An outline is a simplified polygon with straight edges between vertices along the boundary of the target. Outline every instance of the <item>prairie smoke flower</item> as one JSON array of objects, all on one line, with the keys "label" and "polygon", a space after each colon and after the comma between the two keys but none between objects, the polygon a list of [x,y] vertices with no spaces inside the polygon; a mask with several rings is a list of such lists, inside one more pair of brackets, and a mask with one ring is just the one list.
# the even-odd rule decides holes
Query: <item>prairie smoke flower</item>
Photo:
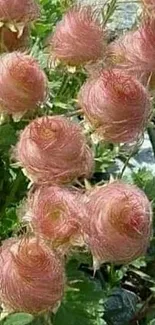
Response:
[{"label": "prairie smoke flower", "polygon": [[19,113],[23,114],[28,111],[35,109],[39,104],[46,100],[47,92],[47,80],[46,76],[39,66],[36,60],[30,56],[19,52],[13,52],[1,56],[0,61],[0,111],[5,112],[9,114],[15,114]]},{"label": "prairie smoke flower", "polygon": [[36,20],[39,17],[40,13],[39,7],[36,2],[35,0],[0,0],[0,22],[3,23],[9,23],[10,21],[10,24],[19,23],[28,23],[28,22]]},{"label": "prairie smoke flower", "polygon": [[150,72],[155,72],[155,19],[145,19],[141,25],[137,30],[128,32],[123,36],[109,45],[108,50],[110,63],[114,63],[118,68],[122,68],[127,70],[131,74],[135,75],[143,81],[144,75],[152,73]]},{"label": "prairie smoke flower", "polygon": [[64,271],[62,263],[57,255],[53,252],[42,242],[35,238],[25,238],[23,239],[7,241],[1,248],[0,259],[0,297],[1,301],[7,310],[16,312],[39,313],[50,309],[53,310],[62,299],[64,288]]},{"label": "prairie smoke flower", "polygon": [[10,52],[18,50],[24,50],[28,47],[30,39],[29,27],[25,27],[22,34],[20,38],[19,39],[18,34],[17,32],[13,32],[6,27],[5,26],[1,28],[0,29],[0,52]]},{"label": "prairie smoke flower", "polygon": [[93,163],[92,153],[86,143],[86,140],[79,125],[74,123],[67,119],[59,116],[49,117],[51,116],[45,116],[34,120],[25,128],[21,134],[19,141],[15,149],[15,153],[16,159],[26,171],[28,177],[34,182],[40,184],[46,183],[53,184],[69,183],[80,177],[87,177],[91,174]]},{"label": "prairie smoke flower", "polygon": [[79,103],[84,113],[96,131],[105,141],[109,141],[114,143],[129,142],[137,139],[137,138],[143,130],[148,118],[150,111],[150,103],[148,95],[145,89],[137,79],[132,76],[127,74],[125,71],[117,69],[110,70],[102,70],[98,77],[88,79],[82,88],[79,95]]},{"label": "prairie smoke flower", "polygon": [[76,194],[75,192],[65,188],[61,188],[57,186],[53,186],[49,187],[39,187],[34,193],[29,195],[26,205],[26,213],[22,216],[22,220],[30,222],[35,233],[40,235],[44,239],[48,240],[57,248],[62,246],[67,248],[71,245],[75,243],[80,239],[81,231],[80,227],[81,221],[85,215],[84,210],[81,205],[81,203],[78,207],[78,200],[76,200]]},{"label": "prairie smoke flower", "polygon": [[86,63],[90,61],[95,61],[102,58],[104,53],[105,43],[105,33],[102,28],[100,23],[95,17],[90,6],[81,7],[83,6],[70,9],[64,16],[62,20],[57,24],[55,32],[51,39],[50,43],[52,48],[53,57],[67,64],[75,66]]},{"label": "prairie smoke flower", "polygon": [[90,248],[94,258],[95,267],[104,262],[111,262],[119,264],[129,263],[145,253],[148,246],[151,230],[151,206],[145,194],[135,186],[125,184],[121,182],[115,182],[105,186],[103,186],[92,191],[87,199],[86,205],[88,217],[85,221],[84,227],[86,235],[85,238]]}]

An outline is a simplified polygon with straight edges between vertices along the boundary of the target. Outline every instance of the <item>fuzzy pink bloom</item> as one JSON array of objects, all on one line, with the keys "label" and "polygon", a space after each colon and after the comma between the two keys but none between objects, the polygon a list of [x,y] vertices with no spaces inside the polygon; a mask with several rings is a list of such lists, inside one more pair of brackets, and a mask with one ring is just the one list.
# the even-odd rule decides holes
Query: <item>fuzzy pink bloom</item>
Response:
[{"label": "fuzzy pink bloom", "polygon": [[9,241],[2,246],[0,256],[0,298],[5,307],[11,311],[19,312],[36,313],[42,312],[49,309],[54,309],[61,300],[63,295],[65,279],[63,265],[58,256],[47,247],[43,242],[39,241],[35,238],[31,239],[26,238],[24,239]]},{"label": "fuzzy pink bloom", "polygon": [[23,113],[29,110],[33,110],[41,103],[45,101],[47,94],[47,80],[46,76],[39,66],[36,60],[30,56],[19,52],[13,52],[1,56],[0,61],[0,110],[8,113],[9,114],[19,113]]},{"label": "fuzzy pink bloom", "polygon": [[124,72],[123,70],[114,69],[112,70],[102,70],[98,77],[88,79],[82,88],[79,95],[79,103],[86,116],[98,133],[105,141],[109,141],[114,143],[129,142],[135,140],[140,134],[142,132],[148,118],[150,111],[150,103],[148,95],[145,89],[138,80]]},{"label": "fuzzy pink bloom", "polygon": [[65,188],[61,188],[57,186],[53,186],[49,187],[40,187],[32,194],[28,198],[26,206],[26,214],[22,218],[22,219],[30,222],[35,232],[52,243],[54,247],[63,246],[69,246],[77,240],[81,232],[80,227],[81,221],[84,217],[84,212],[81,206],[82,205],[78,206],[75,193]]},{"label": "fuzzy pink bloom", "polygon": [[155,10],[155,0],[141,0],[144,5],[145,6],[147,11],[149,10],[150,11]]},{"label": "fuzzy pink bloom", "polygon": [[50,42],[51,44],[54,57],[62,61],[67,64],[71,65],[75,65],[83,64],[90,61],[95,61],[103,57],[105,45],[105,34],[99,22],[95,17],[92,11],[90,5],[85,7],[76,7],[68,11],[64,16],[62,20],[57,24],[55,32]]},{"label": "fuzzy pink bloom", "polygon": [[0,0],[0,21],[3,22],[8,22],[12,23],[17,22],[15,23],[22,22],[24,23],[35,20],[39,17],[40,13],[39,7],[35,0]]},{"label": "fuzzy pink bloom", "polygon": [[150,72],[155,72],[155,19],[146,19],[137,30],[128,32],[117,40],[109,45],[108,52],[112,62],[120,68],[126,69],[129,72],[135,75],[143,81],[144,75],[152,73]]},{"label": "fuzzy pink bloom", "polygon": [[20,138],[15,150],[16,152],[16,160],[19,161],[20,165],[26,169],[27,175],[33,182],[41,184],[45,183],[56,184],[68,183],[73,181],[79,177],[87,177],[91,174],[93,165],[93,159],[92,154],[87,144],[81,128],[78,124],[74,123],[67,119],[59,116],[49,117],[51,116],[45,116],[34,120],[27,126],[21,134]]},{"label": "fuzzy pink bloom", "polygon": [[10,52],[18,50],[24,50],[28,48],[30,39],[30,35],[29,28],[27,27],[25,27],[22,34],[20,38],[19,39],[18,34],[17,32],[13,32],[6,27],[2,27],[1,29],[0,27],[0,52]]},{"label": "fuzzy pink bloom", "polygon": [[105,186],[103,186],[92,191],[88,197],[87,200],[86,206],[88,214],[88,218],[84,226],[86,234],[86,240],[90,248],[94,258],[94,262],[100,264],[106,262],[111,262],[119,264],[126,263],[132,261],[145,253],[148,246],[151,230],[151,206],[145,194],[135,186],[125,184],[121,182],[115,182]]}]

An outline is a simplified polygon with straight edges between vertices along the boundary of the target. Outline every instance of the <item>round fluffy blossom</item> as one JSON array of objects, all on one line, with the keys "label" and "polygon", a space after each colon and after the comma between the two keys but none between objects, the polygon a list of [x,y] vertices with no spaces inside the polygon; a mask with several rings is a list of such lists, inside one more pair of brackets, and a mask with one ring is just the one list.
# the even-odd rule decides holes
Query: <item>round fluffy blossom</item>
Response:
[{"label": "round fluffy blossom", "polygon": [[92,170],[93,164],[93,160],[91,152],[86,143],[86,140],[81,128],[78,124],[74,123],[67,119],[60,116],[56,116],[52,117],[48,116],[43,116],[45,117],[38,118],[32,121],[22,132],[15,151],[16,159],[25,170],[27,175],[33,182],[41,184],[45,183],[54,184],[59,184],[72,182],[79,177],[89,176]]},{"label": "round fluffy blossom", "polygon": [[116,65],[120,68],[127,69],[127,71],[135,75],[143,81],[145,75],[150,73],[155,72],[155,19],[146,19],[137,30],[128,32],[117,40],[110,44],[108,49],[110,61]]},{"label": "round fluffy blossom", "polygon": [[80,234],[80,224],[82,218],[84,218],[84,212],[81,206],[82,205],[78,206],[75,193],[65,188],[61,188],[57,186],[53,186],[49,187],[39,187],[34,193],[29,195],[28,201],[26,205],[26,214],[22,218],[22,219],[30,222],[35,232],[52,243],[54,247],[62,246],[66,246],[76,243]]},{"label": "round fluffy blossom", "polygon": [[25,113],[26,111],[35,109],[36,107],[46,99],[47,93],[47,80],[46,76],[39,66],[36,60],[30,56],[19,52],[13,52],[1,56],[0,61],[0,111],[3,111],[9,114],[20,113]]},{"label": "round fluffy blossom", "polygon": [[64,271],[62,263],[57,255],[45,246],[44,242],[40,242],[35,238],[28,239],[26,238],[21,240],[12,240],[5,242],[1,249],[0,258],[0,299],[4,306],[10,311],[32,313],[38,313],[49,309],[53,310],[60,302],[62,298],[64,289]]},{"label": "round fluffy blossom", "polygon": [[22,37],[18,37],[18,33],[17,32],[13,32],[9,29],[4,26],[5,27],[0,28],[0,52],[10,52],[18,50],[24,50],[27,48],[28,48],[30,37],[29,28],[27,27],[25,27],[21,36]]},{"label": "round fluffy blossom", "polygon": [[75,65],[83,64],[90,61],[95,61],[103,56],[104,52],[105,42],[105,37],[104,32],[99,21],[95,17],[90,6],[83,6],[70,9],[64,16],[62,20],[57,24],[55,32],[50,42],[52,47],[53,56],[67,64],[71,65]]},{"label": "round fluffy blossom", "polygon": [[145,253],[148,245],[151,232],[151,206],[145,194],[135,186],[125,184],[121,182],[115,182],[105,186],[103,186],[92,191],[88,197],[87,200],[86,206],[88,214],[84,228],[86,233],[86,240],[90,248],[94,258],[95,267],[100,264],[106,262],[111,262],[119,264],[127,263],[137,258]]},{"label": "round fluffy blossom", "polygon": [[98,77],[88,79],[82,88],[79,97],[79,103],[88,119],[97,132],[105,141],[109,141],[114,143],[129,142],[135,140],[143,130],[144,127],[149,115],[150,109],[150,104],[148,95],[145,89],[137,79],[122,70],[116,69],[111,70],[102,70]]},{"label": "round fluffy blossom", "polygon": [[18,23],[26,23],[35,20],[39,17],[40,13],[39,7],[35,0],[0,0],[0,21],[4,23],[6,23],[10,22],[11,24]]}]

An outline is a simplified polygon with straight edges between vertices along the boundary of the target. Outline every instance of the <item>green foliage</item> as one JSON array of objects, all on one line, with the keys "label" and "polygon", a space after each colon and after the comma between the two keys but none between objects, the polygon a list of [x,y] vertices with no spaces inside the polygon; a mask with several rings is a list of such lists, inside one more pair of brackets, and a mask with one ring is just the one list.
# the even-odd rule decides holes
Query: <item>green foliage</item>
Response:
[{"label": "green foliage", "polygon": [[103,307],[103,298],[104,294],[101,287],[101,284],[93,279],[85,276],[82,272],[78,270],[79,261],[72,259],[68,264],[67,268],[68,288],[66,295],[62,304],[60,308],[56,314],[54,318],[54,325],[58,325],[63,323],[65,325],[78,325],[82,324],[89,325],[102,325]]},{"label": "green foliage", "polygon": [[7,319],[1,322],[0,321],[0,325],[26,325],[31,323],[33,319],[33,316],[29,314],[21,313],[17,313],[19,314],[13,314],[7,317]]}]

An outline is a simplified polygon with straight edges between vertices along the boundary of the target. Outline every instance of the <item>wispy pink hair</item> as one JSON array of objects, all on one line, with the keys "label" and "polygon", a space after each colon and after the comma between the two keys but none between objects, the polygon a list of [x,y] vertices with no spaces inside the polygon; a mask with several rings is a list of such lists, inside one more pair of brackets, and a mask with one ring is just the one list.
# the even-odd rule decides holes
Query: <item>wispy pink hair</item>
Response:
[{"label": "wispy pink hair", "polygon": [[36,1],[34,0],[0,0],[0,21],[3,22],[13,22],[11,23],[17,22],[15,23],[22,22],[24,23],[35,20],[40,16],[40,10],[38,5]]},{"label": "wispy pink hair", "polygon": [[154,13],[155,7],[155,0],[141,0],[144,5],[146,9],[146,13],[148,13],[149,10],[151,12]]},{"label": "wispy pink hair", "polygon": [[96,263],[100,264],[106,262],[112,262],[117,264],[128,263],[134,260],[145,253],[148,246],[152,228],[151,223],[152,215],[150,203],[144,193],[136,187],[118,181],[108,185],[97,188],[93,190],[88,197],[86,205],[87,209],[88,217],[85,221],[85,225],[84,226],[86,235],[85,239],[90,248]]},{"label": "wispy pink hair", "polygon": [[43,238],[50,241],[50,242],[55,248],[63,246],[67,248],[75,242],[81,234],[81,220],[85,217],[85,213],[81,206],[76,198],[76,193],[66,188],[61,188],[57,186],[51,186],[49,187],[39,187],[34,193],[29,195],[26,206],[26,213],[22,216],[22,220],[30,222],[33,229],[35,233],[40,235]]},{"label": "wispy pink hair", "polygon": [[23,53],[19,52],[13,52],[11,53],[5,54],[0,57],[0,110],[5,112],[9,114],[19,113],[23,113],[37,108],[40,103],[44,102],[47,96],[47,78],[45,74],[40,67],[36,60],[32,57]]},{"label": "wispy pink hair", "polygon": [[91,151],[87,144],[86,139],[80,126],[66,118],[59,116],[43,116],[45,117],[38,118],[32,121],[22,132],[18,143],[15,150],[16,161],[19,161],[20,165],[26,169],[27,175],[34,183],[43,184],[45,183],[50,184],[60,184],[73,182],[79,177],[89,177],[93,168],[93,159]]},{"label": "wispy pink hair", "polygon": [[110,70],[102,70],[99,75],[99,76],[88,79],[82,88],[79,94],[79,103],[84,113],[98,134],[106,141],[117,143],[130,142],[137,139],[143,131],[150,113],[150,103],[148,93],[138,80],[132,76],[127,74],[125,71],[117,69],[112,69]]},{"label": "wispy pink hair", "polygon": [[65,281],[63,264],[59,257],[41,241],[35,238],[26,238],[22,239],[12,240],[6,242],[1,248],[0,257],[0,295],[1,301],[5,307],[10,311],[31,313],[33,314],[49,310],[53,310],[61,300],[63,295]]},{"label": "wispy pink hair", "polygon": [[109,56],[109,60],[111,57],[111,61],[119,68],[125,69],[130,73],[134,75],[139,78],[142,82],[147,78],[143,78],[148,75],[148,80],[150,73],[155,72],[155,31],[154,33],[155,27],[155,19],[146,18],[141,24],[137,30],[128,32],[117,40],[110,44],[108,48]]},{"label": "wispy pink hair", "polygon": [[71,9],[65,14],[60,22],[56,26],[54,34],[51,38],[50,42],[52,47],[52,52],[54,57],[70,65],[75,65],[83,64],[90,61],[95,61],[103,57],[105,46],[105,33],[102,28],[101,24],[95,16],[90,6],[83,6],[79,7],[75,7]]}]

